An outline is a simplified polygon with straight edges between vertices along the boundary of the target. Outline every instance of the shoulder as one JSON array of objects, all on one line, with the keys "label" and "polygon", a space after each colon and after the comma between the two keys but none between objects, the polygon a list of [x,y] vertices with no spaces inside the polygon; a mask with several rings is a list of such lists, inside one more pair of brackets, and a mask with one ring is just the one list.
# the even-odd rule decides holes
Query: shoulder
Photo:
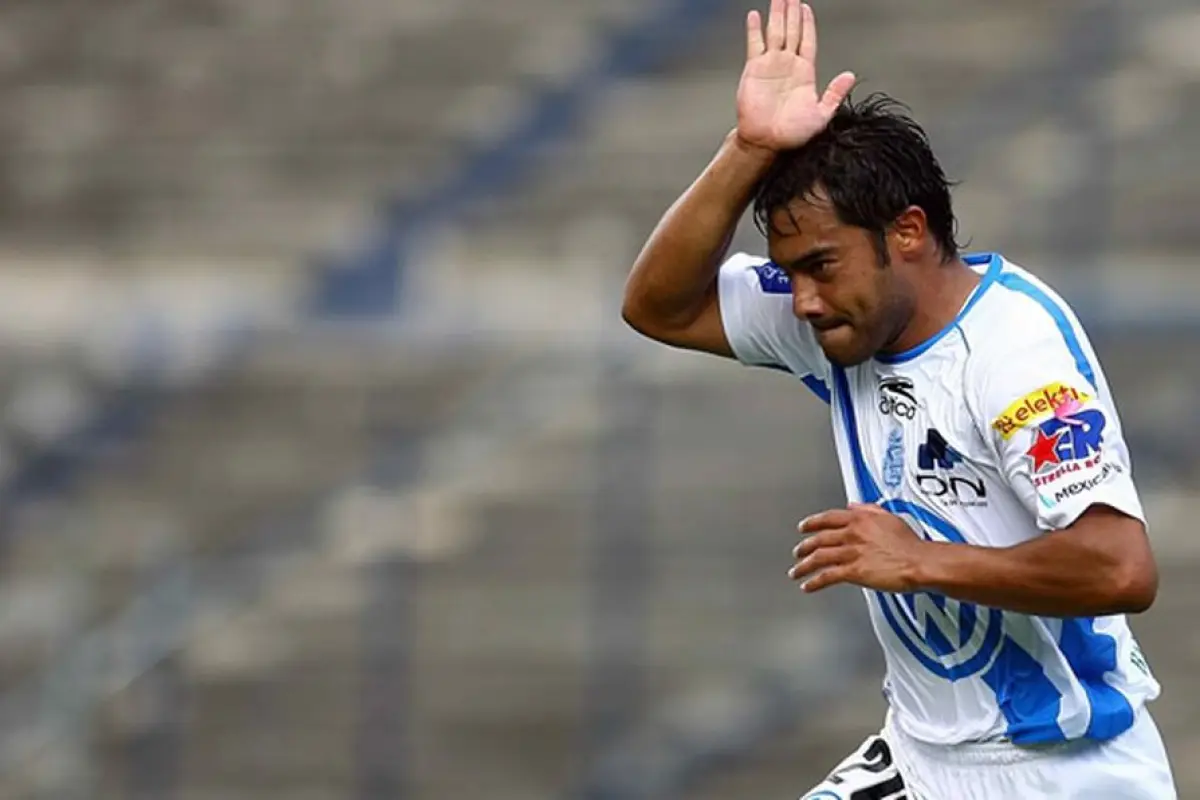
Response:
[{"label": "shoulder", "polygon": [[791,285],[786,273],[767,259],[739,252],[729,257],[722,265],[719,273],[718,302],[721,321],[729,346],[739,361],[748,365],[772,367],[800,376],[813,375],[822,380],[827,374],[827,364],[808,325],[794,315],[792,304]]},{"label": "shoulder", "polygon": [[966,321],[964,334],[970,345],[969,371],[979,378],[999,368],[1010,371],[1028,362],[1032,369],[1036,362],[1070,357],[1073,362],[1090,355],[1086,333],[1069,303],[1054,289],[1024,268],[1006,261],[979,302],[977,311]]},{"label": "shoulder", "polygon": [[720,273],[722,283],[734,289],[767,295],[790,295],[791,289],[789,280],[785,272],[773,264],[769,259],[746,253],[738,253],[729,257],[721,266]]},{"label": "shoulder", "polygon": [[1021,267],[1006,263],[983,299],[964,334],[970,345],[964,372],[965,405],[976,419],[992,423],[1005,418],[1009,411],[1035,406],[1064,392],[1079,397],[1095,394],[1100,386],[1100,370],[1087,337],[1072,308],[1055,290]]}]

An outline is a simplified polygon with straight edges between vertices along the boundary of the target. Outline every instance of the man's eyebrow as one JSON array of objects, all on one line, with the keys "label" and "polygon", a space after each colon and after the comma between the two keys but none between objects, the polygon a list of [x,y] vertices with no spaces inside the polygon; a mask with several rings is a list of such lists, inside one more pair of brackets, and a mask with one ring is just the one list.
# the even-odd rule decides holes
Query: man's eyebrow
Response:
[{"label": "man's eyebrow", "polygon": [[835,248],[831,246],[813,248],[797,258],[790,261],[776,264],[787,271],[802,271],[811,267],[834,252]]}]

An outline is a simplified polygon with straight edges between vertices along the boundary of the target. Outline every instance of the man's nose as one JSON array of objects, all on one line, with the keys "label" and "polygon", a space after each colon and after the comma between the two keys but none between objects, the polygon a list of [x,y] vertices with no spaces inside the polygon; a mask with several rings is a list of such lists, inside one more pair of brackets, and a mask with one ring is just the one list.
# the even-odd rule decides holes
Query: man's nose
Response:
[{"label": "man's nose", "polygon": [[793,309],[795,316],[803,320],[808,320],[821,317],[826,315],[826,307],[812,281],[801,278],[792,278]]}]

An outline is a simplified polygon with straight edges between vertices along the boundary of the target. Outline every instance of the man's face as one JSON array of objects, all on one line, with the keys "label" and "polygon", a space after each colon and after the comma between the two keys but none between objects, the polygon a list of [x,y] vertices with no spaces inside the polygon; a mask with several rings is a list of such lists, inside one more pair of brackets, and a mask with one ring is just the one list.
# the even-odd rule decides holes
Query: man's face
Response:
[{"label": "man's face", "polygon": [[793,308],[796,317],[811,324],[818,342],[830,362],[844,367],[859,364],[875,355],[901,332],[910,317],[914,301],[912,288],[885,262],[867,230],[841,223],[831,205],[821,198],[798,200],[773,214],[768,239],[771,260],[788,274],[792,286]]}]

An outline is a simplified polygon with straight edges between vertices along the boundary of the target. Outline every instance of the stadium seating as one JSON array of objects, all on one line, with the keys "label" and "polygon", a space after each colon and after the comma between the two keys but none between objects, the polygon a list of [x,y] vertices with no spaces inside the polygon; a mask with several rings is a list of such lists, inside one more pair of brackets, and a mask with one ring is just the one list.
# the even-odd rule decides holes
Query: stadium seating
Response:
[{"label": "stadium seating", "polygon": [[6,241],[102,243],[122,250],[266,256],[293,266],[314,250],[356,233],[373,198],[410,191],[451,168],[464,148],[483,145],[516,112],[528,91],[550,82],[584,56],[599,30],[641,14],[636,2],[568,3],[534,0],[481,6],[432,0],[275,3],[201,2],[127,3],[58,0],[0,10],[5,36],[7,110],[3,122],[5,184],[3,229]]},{"label": "stadium seating", "polygon": [[[905,101],[928,127],[952,177],[962,182],[959,193],[963,231],[980,247],[999,241],[1009,251],[1035,260],[1049,248],[1046,223],[1067,187],[1056,184],[1071,173],[1055,168],[1074,156],[1070,123],[1044,108],[1065,109],[1056,92],[1069,89],[1087,103],[1092,124],[1111,126],[1112,141],[1105,144],[1113,159],[1095,179],[1113,194],[1108,246],[1136,257],[1146,252],[1160,256],[1195,246],[1195,230],[1181,209],[1197,186],[1176,166],[1184,156],[1180,127],[1191,130],[1197,107],[1194,55],[1174,26],[1187,27],[1190,13],[1159,3],[1158,13],[1132,14],[1089,6],[1056,6],[1027,2],[1003,9],[972,3],[936,3],[917,12],[888,3],[831,4],[819,7],[826,74],[852,68],[860,77],[859,93],[883,90]],[[575,256],[567,235],[574,221],[596,216],[615,218],[633,230],[635,243],[714,150],[721,135],[733,125],[732,98],[743,48],[738,37],[740,7],[733,3],[710,28],[709,34],[661,73],[617,86],[590,112],[580,141],[546,153],[530,187],[517,195],[496,197],[478,209],[469,239],[472,254],[501,260],[509,250],[528,262],[534,254],[561,266]],[[1027,64],[1050,63],[1068,46],[1099,65],[1097,74],[1064,64],[1051,70],[1053,80],[1017,85],[989,106],[990,87]],[[1106,14],[1114,25],[1127,25],[1118,51],[1096,55]],[[999,142],[986,135],[993,128],[1006,132]],[[562,239],[545,235],[545,229],[563,231]],[[982,132],[983,148],[971,140]]]},{"label": "stadium seating", "polygon": [[[793,665],[865,634],[865,620],[838,625],[848,592],[801,606],[782,569],[797,511],[838,501],[822,407],[787,380],[640,349],[617,332],[612,292],[641,237],[731,126],[742,8],[723,7],[693,44],[651,73],[602,88],[572,137],[545,149],[522,187],[496,195],[486,179],[415,269],[451,277],[416,283],[419,299],[453,336],[425,344],[309,328],[290,311],[309,283],[308,255],[350,246],[372,225],[375,203],[386,196],[419,197],[513,127],[539,98],[599,57],[607,32],[638,24],[654,5],[625,0],[343,0],[42,1],[0,7],[0,243],[0,265],[67,252],[90,254],[76,270],[137,284],[149,273],[168,275],[167,316],[220,320],[238,295],[274,328],[210,381],[164,393],[137,443],[100,448],[104,466],[12,513],[0,575],[0,689],[24,690],[69,656],[84,632],[106,630],[171,567],[194,570],[176,648],[81,720],[99,798],[350,798],[375,781],[381,796],[512,798],[568,795],[597,756],[673,701],[700,699],[677,738],[719,736],[743,720],[721,690],[777,661]],[[829,71],[853,67],[872,88],[908,99],[960,179],[964,233],[1037,261],[1049,255],[1071,280],[1070,241],[1051,240],[1049,224],[1081,187],[1108,201],[1105,250],[1140,266],[1111,278],[1122,292],[1156,274],[1191,280],[1178,264],[1196,248],[1196,184],[1181,167],[1200,124],[1192,14],[1181,1],[1112,11],[1127,28],[1116,52],[1090,53],[1078,8],[1022,0],[1004,6],[936,0],[916,11],[872,0],[818,6]],[[107,371],[85,355],[8,355],[0,366],[0,473],[139,382]],[[1112,342],[1114,384],[1145,387],[1146,400],[1121,409],[1156,450],[1142,469],[1160,479],[1190,480],[1189,443],[1166,424],[1191,418],[1192,381],[1127,342]],[[1075,152],[1074,127],[1091,112],[1048,113],[1078,96],[1096,104],[1112,127],[1110,171],[1074,181],[1045,176]],[[84,779],[52,759],[26,759],[0,776],[0,796],[19,797]],[[782,795],[836,756],[836,741],[818,759],[742,784],[740,796]],[[1028,65],[1047,65],[1053,82],[1013,85],[985,104],[996,84]],[[463,296],[500,309],[493,318],[464,317]],[[834,671],[799,666],[794,679],[835,681]],[[135,787],[158,769],[174,795]],[[132,659],[137,643],[119,639],[112,656]],[[1065,40],[1082,49],[1053,67]]]}]

